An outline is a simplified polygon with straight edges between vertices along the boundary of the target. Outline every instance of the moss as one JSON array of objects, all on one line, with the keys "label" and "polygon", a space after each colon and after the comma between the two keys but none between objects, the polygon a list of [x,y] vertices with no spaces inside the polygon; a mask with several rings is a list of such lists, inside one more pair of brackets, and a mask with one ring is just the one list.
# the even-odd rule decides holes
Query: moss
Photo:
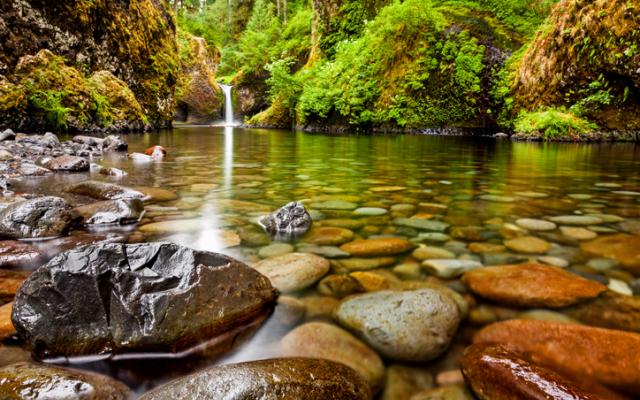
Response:
[{"label": "moss", "polygon": [[640,53],[638,49],[640,41],[640,3],[636,0],[589,1],[579,0],[562,0],[553,10],[546,24],[538,32],[535,38],[527,47],[515,70],[511,86],[514,101],[513,113],[523,110],[533,110],[548,106],[572,108],[574,112],[584,115],[606,129],[640,129],[640,80],[637,73],[640,68]]},{"label": "moss", "polygon": [[292,123],[291,109],[286,106],[286,99],[279,95],[277,98],[273,100],[269,108],[253,116],[245,122],[248,125],[258,127],[263,127],[286,128],[291,127]]},{"label": "moss", "polygon": [[516,137],[520,138],[531,139],[558,140],[580,140],[582,136],[591,132],[597,128],[597,125],[589,121],[564,110],[550,108],[542,111],[530,112],[520,112],[515,122]]},{"label": "moss", "polygon": [[140,104],[131,90],[123,81],[117,78],[108,71],[98,71],[91,76],[87,81],[90,88],[92,101],[91,108],[96,123],[100,126],[108,126],[114,124],[121,125],[126,123],[141,124],[145,124],[149,122]]}]

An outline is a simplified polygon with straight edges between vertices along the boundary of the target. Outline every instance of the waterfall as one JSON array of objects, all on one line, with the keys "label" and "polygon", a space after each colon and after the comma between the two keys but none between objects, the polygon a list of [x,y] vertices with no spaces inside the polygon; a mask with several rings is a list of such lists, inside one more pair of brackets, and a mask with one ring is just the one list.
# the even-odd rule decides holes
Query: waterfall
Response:
[{"label": "waterfall", "polygon": [[231,93],[232,86],[223,84],[219,84],[225,96],[225,125],[230,126],[234,125],[233,111],[233,107]]}]

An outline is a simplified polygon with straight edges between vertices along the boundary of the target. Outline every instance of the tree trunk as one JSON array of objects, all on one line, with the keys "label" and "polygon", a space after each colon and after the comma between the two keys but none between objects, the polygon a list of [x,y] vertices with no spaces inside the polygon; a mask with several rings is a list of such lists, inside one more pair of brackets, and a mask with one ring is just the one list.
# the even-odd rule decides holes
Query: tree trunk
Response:
[{"label": "tree trunk", "polygon": [[178,4],[179,0],[173,0],[173,5],[174,11],[177,16],[178,13]]},{"label": "tree trunk", "polygon": [[277,12],[277,16],[280,17],[280,0],[276,0],[276,6]]},{"label": "tree trunk", "polygon": [[231,31],[232,17],[232,7],[231,0],[227,0],[228,10],[228,21],[229,31]]},{"label": "tree trunk", "polygon": [[286,25],[287,21],[287,4],[286,0],[283,0],[283,25],[287,26]]}]

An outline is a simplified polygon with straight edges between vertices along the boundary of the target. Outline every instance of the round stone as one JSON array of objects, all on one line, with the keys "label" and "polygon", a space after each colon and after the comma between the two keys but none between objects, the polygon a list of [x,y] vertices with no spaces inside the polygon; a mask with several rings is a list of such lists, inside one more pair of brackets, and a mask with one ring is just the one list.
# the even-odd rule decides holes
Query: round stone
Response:
[{"label": "round stone", "polygon": [[536,231],[548,231],[556,229],[556,224],[552,222],[543,220],[526,218],[523,218],[516,220],[516,224],[521,227],[529,230]]},{"label": "round stone", "polygon": [[381,291],[353,296],[343,301],[334,313],[341,324],[354,332],[382,354],[395,360],[410,361],[429,361],[441,355],[448,347],[461,319],[460,311],[455,300],[443,291],[436,289],[423,289],[411,291]]},{"label": "round stone", "polygon": [[329,264],[328,260],[314,254],[302,253],[290,253],[284,255],[268,258],[259,262],[253,266],[257,271],[269,278],[273,286],[283,293],[289,293],[302,290],[312,285],[329,272]]},{"label": "round stone", "polygon": [[353,214],[357,216],[377,216],[384,215],[388,213],[388,210],[384,209],[385,208],[371,207],[361,207],[353,211]]},{"label": "round stone", "polygon": [[457,277],[468,271],[482,267],[482,263],[472,260],[450,259],[433,259],[429,260],[426,260],[422,263],[422,267],[432,274],[440,278],[447,279],[452,279]]},{"label": "round stone", "polygon": [[542,239],[536,237],[530,236],[525,236],[506,241],[505,244],[506,247],[511,250],[519,253],[534,254],[546,253],[550,248],[550,244],[546,241]]},{"label": "round stone", "polygon": [[593,239],[597,237],[597,233],[594,232],[586,228],[578,227],[567,227],[563,226],[559,228],[563,235],[569,238],[577,240],[588,240]]},{"label": "round stone", "polygon": [[574,225],[583,226],[592,225],[596,225],[600,224],[604,222],[602,218],[592,216],[580,215],[565,215],[561,216],[550,217],[549,220],[555,223],[565,225]]},{"label": "round stone", "polygon": [[310,231],[306,234],[302,240],[307,243],[323,246],[333,246],[343,244],[353,239],[354,235],[353,231],[345,228],[325,226],[318,227],[312,227]]},{"label": "round stone", "polygon": [[294,252],[294,248],[291,244],[285,243],[280,243],[276,242],[263,247],[259,249],[258,253],[259,257],[264,258],[274,257]]},{"label": "round stone", "polygon": [[418,260],[435,259],[451,259],[455,258],[455,254],[445,249],[437,247],[421,245],[413,251],[412,256]]},{"label": "round stone", "polygon": [[363,239],[356,240],[342,245],[340,248],[354,256],[361,257],[372,257],[393,255],[402,253],[412,249],[414,246],[411,242],[405,239],[391,237],[387,238]]}]

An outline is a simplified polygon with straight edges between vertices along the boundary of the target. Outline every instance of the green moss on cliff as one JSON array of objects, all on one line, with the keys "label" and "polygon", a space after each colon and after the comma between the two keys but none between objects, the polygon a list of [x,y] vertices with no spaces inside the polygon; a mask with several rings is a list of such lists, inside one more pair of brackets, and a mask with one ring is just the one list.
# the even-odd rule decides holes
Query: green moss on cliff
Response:
[{"label": "green moss on cliff", "polygon": [[522,139],[567,140],[580,140],[581,136],[597,129],[597,125],[571,113],[563,110],[555,109],[547,109],[543,111],[533,112],[521,112],[515,120],[515,128],[517,132],[517,137]]}]

